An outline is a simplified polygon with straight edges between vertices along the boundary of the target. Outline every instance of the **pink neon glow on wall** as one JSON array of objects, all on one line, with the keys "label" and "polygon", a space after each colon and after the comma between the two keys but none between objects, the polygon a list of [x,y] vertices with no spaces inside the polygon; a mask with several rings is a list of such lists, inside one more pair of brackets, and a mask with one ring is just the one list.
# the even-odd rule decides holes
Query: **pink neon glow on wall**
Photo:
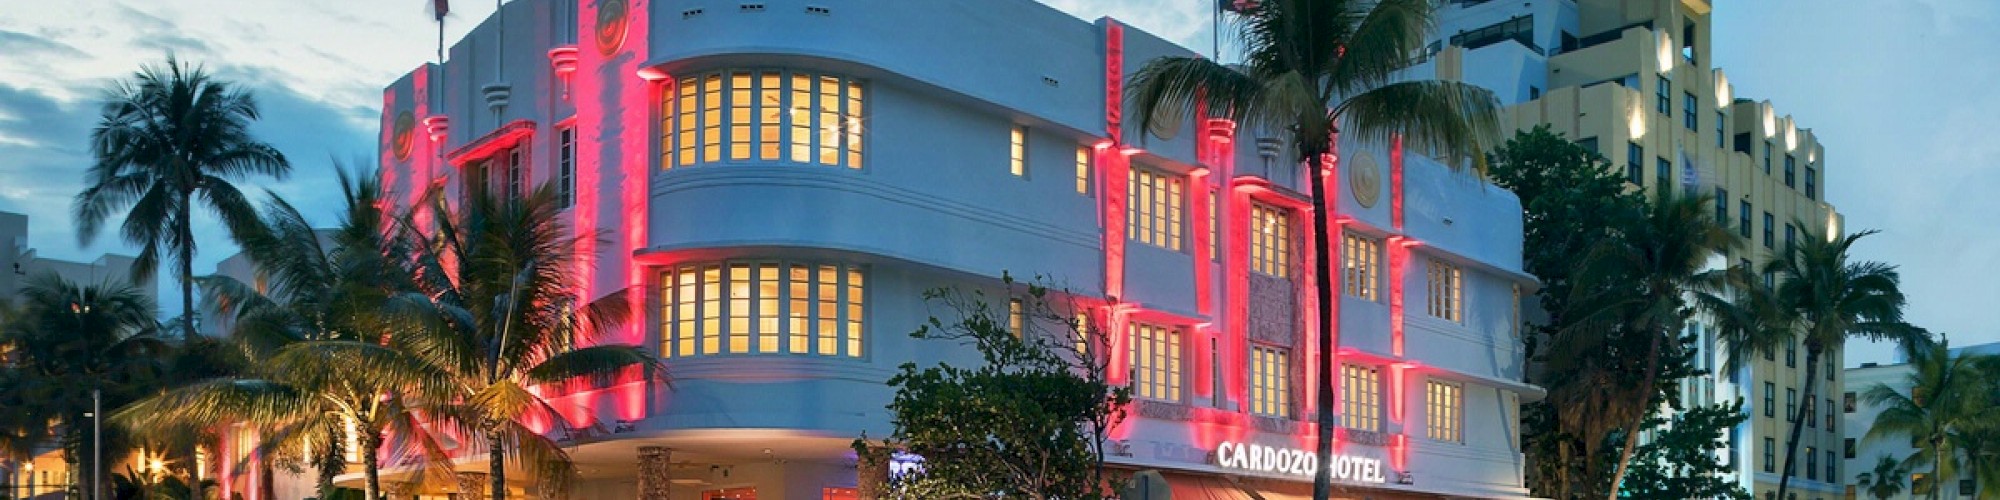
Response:
[{"label": "pink neon glow on wall", "polygon": [[1388,238],[1389,290],[1389,313],[1392,354],[1401,358],[1404,354],[1405,273],[1408,250],[1402,243],[1406,240],[1401,236],[1392,236]]},{"label": "pink neon glow on wall", "polygon": [[[1225,298],[1226,315],[1230,320],[1225,322],[1225,340],[1220,342],[1221,358],[1227,361],[1216,369],[1223,370],[1224,395],[1231,401],[1237,403],[1239,411],[1248,411],[1243,398],[1248,392],[1246,370],[1239,370],[1247,352],[1247,322],[1248,310],[1247,285],[1249,281],[1247,244],[1249,239],[1247,223],[1225,224],[1226,243],[1223,247],[1223,274],[1226,281]],[[1251,193],[1256,188],[1244,183],[1255,178],[1235,179],[1230,189],[1221,196],[1228,198],[1219,213],[1231,221],[1249,221]]]},{"label": "pink neon glow on wall", "polygon": [[1105,103],[1106,135],[1111,142],[1111,147],[1099,149],[1100,174],[1103,178],[1101,195],[1104,225],[1105,277],[1105,294],[1114,301],[1123,297],[1125,265],[1127,182],[1128,159],[1123,151],[1122,131],[1123,27],[1107,17],[1105,31]]},{"label": "pink neon glow on wall", "polygon": [[1390,154],[1391,176],[1391,209],[1392,225],[1396,231],[1401,232],[1404,228],[1404,184],[1403,180],[1404,166],[1403,158],[1404,152],[1402,135],[1393,136]]}]

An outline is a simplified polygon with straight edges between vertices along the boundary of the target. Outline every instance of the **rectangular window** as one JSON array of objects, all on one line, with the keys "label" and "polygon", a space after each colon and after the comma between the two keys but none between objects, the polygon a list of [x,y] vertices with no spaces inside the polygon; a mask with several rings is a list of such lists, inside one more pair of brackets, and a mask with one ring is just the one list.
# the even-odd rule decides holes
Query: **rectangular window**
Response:
[{"label": "rectangular window", "polygon": [[1767,211],[1763,213],[1763,232],[1763,246],[1768,249],[1774,249],[1775,245],[1775,239],[1774,218],[1771,212]]},{"label": "rectangular window", "polygon": [[1793,421],[1797,416],[1797,390],[1792,388],[1787,388],[1786,393],[1787,397],[1786,399],[1787,403],[1785,417],[1787,421]]},{"label": "rectangular window", "polygon": [[1775,439],[1770,437],[1765,437],[1763,444],[1763,470],[1768,473],[1776,471],[1775,460]]},{"label": "rectangular window", "polygon": [[1753,230],[1751,215],[1752,211],[1752,203],[1747,201],[1741,201],[1738,206],[1739,210],[1739,235],[1743,238],[1750,238]]},{"label": "rectangular window", "polygon": [[573,206],[576,200],[575,155],[575,131],[573,127],[566,127],[558,130],[557,135],[558,142],[557,151],[557,174],[558,198],[559,206],[565,208]]},{"label": "rectangular window", "polygon": [[1377,300],[1379,285],[1379,257],[1383,251],[1381,241],[1354,234],[1343,234],[1344,288],[1348,295],[1371,301]]},{"label": "rectangular window", "polygon": [[1429,380],[1426,389],[1427,434],[1430,439],[1449,442],[1463,442],[1463,385],[1435,380]]},{"label": "rectangular window", "polygon": [[1381,380],[1379,368],[1371,366],[1342,364],[1342,397],[1343,425],[1347,428],[1368,431],[1381,431]]},{"label": "rectangular window", "polygon": [[1009,299],[1008,306],[1007,327],[1009,332],[1018,339],[1024,338],[1025,314],[1024,305],[1022,299]]},{"label": "rectangular window", "polygon": [[1280,348],[1254,345],[1251,354],[1251,405],[1253,414],[1281,417],[1291,417],[1290,399],[1291,373],[1289,350]]},{"label": "rectangular window", "polygon": [[1828,410],[1825,414],[1826,426],[1829,432],[1833,432],[1835,427],[1836,417],[1839,413],[1832,410],[1836,407],[1832,398],[1825,398],[1825,406]]},{"label": "rectangular window", "polygon": [[1462,295],[1463,291],[1462,270],[1456,266],[1432,258],[1428,263],[1429,293],[1428,311],[1431,316],[1455,322],[1462,321]]},{"label": "rectangular window", "polygon": [[506,170],[506,197],[511,198],[518,198],[525,193],[524,186],[526,165],[524,159],[524,146],[518,146],[507,151],[506,156],[507,163]]},{"label": "rectangular window", "polygon": [[1763,165],[1764,174],[1768,175],[1772,174],[1772,159],[1774,155],[1774,142],[1767,140],[1764,150]]},{"label": "rectangular window", "polygon": [[1764,414],[1767,417],[1774,417],[1775,384],[1767,381],[1764,385],[1764,396],[1763,400]]},{"label": "rectangular window", "polygon": [[774,70],[770,71],[731,71],[692,76],[680,82],[677,92],[667,96],[662,104],[661,133],[662,169],[728,160],[787,161],[859,168],[861,161],[862,90],[860,82],[840,77]]},{"label": "rectangular window", "polygon": [[1809,480],[1818,480],[1818,451],[1816,447],[1811,446],[1807,446],[1805,450],[1806,465],[1805,463],[1807,478]]},{"label": "rectangular window", "polygon": [[1728,203],[1728,190],[1719,186],[1715,188],[1715,215],[1717,224],[1727,224],[1728,220],[1728,215],[1727,211]]},{"label": "rectangular window", "polygon": [[860,268],[849,265],[807,265],[772,262],[731,262],[679,266],[662,271],[659,287],[662,357],[756,354],[785,354],[859,357],[862,353],[865,276]]},{"label": "rectangular window", "polygon": [[1796,228],[1791,222],[1784,224],[1784,250],[1788,255],[1795,250],[1796,243]]},{"label": "rectangular window", "polygon": [[1010,174],[1017,177],[1025,177],[1027,166],[1026,150],[1027,142],[1027,130],[1025,126],[1014,126],[1010,132]]},{"label": "rectangular window", "polygon": [[1208,237],[1209,241],[1208,250],[1212,260],[1220,261],[1220,237],[1219,201],[1217,190],[1211,188],[1207,193]]},{"label": "rectangular window", "polygon": [[1843,394],[1843,413],[1854,413],[1856,410],[1857,394],[1853,392],[1847,392]]},{"label": "rectangular window", "polygon": [[1854,459],[1856,456],[1856,438],[1845,438],[1843,441],[1843,457],[1846,459]]},{"label": "rectangular window", "polygon": [[1655,190],[1664,197],[1671,193],[1672,165],[1670,161],[1663,157],[1661,158],[1656,158],[1656,181]]},{"label": "rectangular window", "polygon": [[1810,200],[1817,200],[1817,169],[1809,164],[1805,171],[1804,186],[1806,197]]},{"label": "rectangular window", "polygon": [[1252,203],[1251,238],[1250,244],[1252,269],[1257,272],[1274,277],[1285,278],[1289,276],[1291,251],[1290,224],[1289,211],[1261,203]]},{"label": "rectangular window", "polygon": [[1090,195],[1091,166],[1093,149],[1086,146],[1080,146],[1076,149],[1075,158],[1075,189],[1078,194],[1088,196]]},{"label": "rectangular window", "polygon": [[1796,339],[1792,339],[1787,341],[1785,353],[1785,363],[1788,368],[1796,368],[1797,348]]},{"label": "rectangular window", "polygon": [[1177,402],[1181,401],[1181,334],[1174,328],[1134,322],[1130,327],[1132,376],[1136,397],[1153,400]]},{"label": "rectangular window", "polygon": [[1804,407],[1804,418],[1806,426],[1810,428],[1818,428],[1818,414],[1816,401],[1808,398],[1803,401]]},{"label": "rectangular window", "polygon": [[1726,116],[1723,111],[1717,111],[1715,118],[1715,144],[1717,148],[1723,148],[1727,147],[1726,142],[1726,135],[1725,128]]},{"label": "rectangular window", "polygon": [[1643,148],[1635,142],[1628,144],[1626,168],[1627,172],[1627,181],[1635,185],[1641,185],[1643,177],[1642,174],[1643,166],[1642,162],[1643,154]]},{"label": "rectangular window", "polygon": [[1144,168],[1135,167],[1129,169],[1128,228],[1129,237],[1144,243],[1180,252],[1182,248],[1183,200],[1183,178]]},{"label": "rectangular window", "polygon": [[1694,131],[1698,130],[1698,123],[1696,110],[1697,104],[1697,99],[1694,93],[1684,93],[1684,114],[1683,119],[1686,130]]},{"label": "rectangular window", "polygon": [[1671,93],[1672,85],[1670,79],[1663,75],[1658,77],[1656,107],[1658,112],[1664,115],[1671,116]]},{"label": "rectangular window", "polygon": [[1787,154],[1784,161],[1784,169],[1783,176],[1786,187],[1790,188],[1795,187],[1795,155]]}]

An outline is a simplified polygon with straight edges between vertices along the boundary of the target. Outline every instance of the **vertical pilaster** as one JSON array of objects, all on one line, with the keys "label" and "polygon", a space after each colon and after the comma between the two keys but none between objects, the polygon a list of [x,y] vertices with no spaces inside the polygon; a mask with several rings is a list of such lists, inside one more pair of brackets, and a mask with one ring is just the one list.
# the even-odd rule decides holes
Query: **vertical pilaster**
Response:
[{"label": "vertical pilaster", "polygon": [[638,449],[638,500],[666,500],[670,499],[671,475],[670,449],[664,447],[654,446],[643,446]]}]

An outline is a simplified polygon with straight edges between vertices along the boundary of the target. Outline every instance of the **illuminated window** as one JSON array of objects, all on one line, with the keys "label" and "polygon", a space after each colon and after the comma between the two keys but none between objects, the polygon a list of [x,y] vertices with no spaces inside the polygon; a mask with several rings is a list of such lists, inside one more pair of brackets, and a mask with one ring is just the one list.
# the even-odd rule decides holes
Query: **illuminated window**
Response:
[{"label": "illuminated window", "polygon": [[1015,126],[1010,131],[1010,173],[1017,177],[1025,177],[1027,170],[1027,159],[1026,155],[1027,139],[1027,130],[1025,126]]},{"label": "illuminated window", "polygon": [[860,168],[861,162],[863,101],[861,82],[841,77],[779,70],[736,70],[696,75],[680,80],[676,91],[661,106],[661,168],[731,161],[779,161]]},{"label": "illuminated window", "polygon": [[858,357],[862,354],[864,274],[858,267],[846,265],[816,265],[774,262],[731,262],[682,265],[662,272],[660,286],[662,353],[664,357],[755,354],[806,354]]},{"label": "illuminated window", "polygon": [[1219,205],[1219,197],[1216,190],[1210,189],[1207,194],[1208,200],[1207,209],[1208,225],[1209,253],[1212,260],[1220,260],[1220,250],[1221,241],[1219,237],[1220,232]]},{"label": "illuminated window", "polygon": [[1370,366],[1342,364],[1342,397],[1343,425],[1347,428],[1368,431],[1379,431],[1381,427],[1381,380],[1379,368]]},{"label": "illuminated window", "polygon": [[1080,146],[1076,149],[1075,162],[1075,188],[1077,193],[1086,196],[1090,195],[1090,177],[1093,148],[1085,146]]},{"label": "illuminated window", "polygon": [[1146,399],[1178,402],[1181,398],[1181,332],[1173,328],[1134,322],[1130,327],[1131,341],[1131,361],[1134,390],[1137,397]]},{"label": "illuminated window", "polygon": [[1260,203],[1252,203],[1252,209],[1250,250],[1252,269],[1266,275],[1283,278],[1288,277],[1291,265],[1290,260],[1290,216],[1286,210]]},{"label": "illuminated window", "polygon": [[1429,380],[1427,384],[1426,396],[1427,422],[1427,434],[1430,439],[1451,442],[1463,442],[1463,385],[1434,380]]},{"label": "illuminated window", "polygon": [[1025,315],[1024,306],[1022,300],[1018,299],[1010,299],[1008,303],[1008,308],[1007,327],[1009,332],[1018,339],[1023,337],[1024,333]]},{"label": "illuminated window", "polygon": [[1129,169],[1128,230],[1130,237],[1141,242],[1177,251],[1182,250],[1183,198],[1183,178],[1143,168],[1135,167]]},{"label": "illuminated window", "polygon": [[1073,324],[1074,329],[1073,332],[1076,336],[1076,352],[1080,355],[1086,355],[1090,353],[1091,336],[1093,331],[1088,314],[1080,312],[1074,315]]},{"label": "illuminated window", "polygon": [[1348,295],[1371,301],[1377,300],[1379,282],[1378,259],[1382,249],[1380,241],[1354,234],[1343,235],[1344,289]]},{"label": "illuminated window", "polygon": [[1431,259],[1428,266],[1429,296],[1428,311],[1431,316],[1455,322],[1462,320],[1462,270],[1455,266],[1436,259]]},{"label": "illuminated window", "polygon": [[1280,348],[1254,345],[1251,354],[1251,400],[1252,412],[1259,415],[1283,417],[1291,417],[1290,397],[1291,377],[1289,350]]},{"label": "illuminated window", "polygon": [[566,208],[575,205],[576,195],[574,131],[574,127],[566,127],[558,130],[557,135],[558,140],[557,155],[557,181],[559,206]]}]

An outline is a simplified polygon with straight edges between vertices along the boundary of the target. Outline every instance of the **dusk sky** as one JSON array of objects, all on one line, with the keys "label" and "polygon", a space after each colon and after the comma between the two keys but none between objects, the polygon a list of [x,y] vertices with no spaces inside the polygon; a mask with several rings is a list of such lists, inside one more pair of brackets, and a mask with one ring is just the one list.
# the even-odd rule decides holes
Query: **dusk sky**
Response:
[{"label": "dusk sky", "polygon": [[[1913,323],[1951,335],[1955,345],[2000,341],[2000,331],[1978,318],[2000,299],[2000,232],[1988,217],[1999,214],[2000,144],[1984,134],[2000,128],[2000,58],[1999,3],[1991,0],[1720,0],[1714,20],[1715,62],[1726,71],[1738,97],[1771,101],[1826,144],[1825,191],[1852,228],[1884,230],[1860,244],[1858,256],[1901,265]],[[435,56],[436,26],[425,14],[426,0],[74,0],[59,2],[0,0],[0,210],[29,214],[30,244],[45,256],[88,261],[105,252],[130,252],[108,232],[87,249],[80,246],[68,213],[90,159],[85,146],[108,82],[173,53],[254,90],[265,114],[256,131],[292,159],[295,175],[267,187],[329,224],[338,202],[333,163],[372,164],[382,86]],[[1210,47],[1210,0],[1044,0],[1055,7],[1088,20],[1107,15],[1204,52]],[[207,221],[196,229],[203,245],[195,267],[201,274],[235,251],[217,224]],[[458,0],[446,25],[446,39],[455,40],[494,9],[493,2]],[[1846,364],[1891,360],[1887,346],[1853,344]],[[163,304],[178,304],[178,287],[163,281]]]}]

